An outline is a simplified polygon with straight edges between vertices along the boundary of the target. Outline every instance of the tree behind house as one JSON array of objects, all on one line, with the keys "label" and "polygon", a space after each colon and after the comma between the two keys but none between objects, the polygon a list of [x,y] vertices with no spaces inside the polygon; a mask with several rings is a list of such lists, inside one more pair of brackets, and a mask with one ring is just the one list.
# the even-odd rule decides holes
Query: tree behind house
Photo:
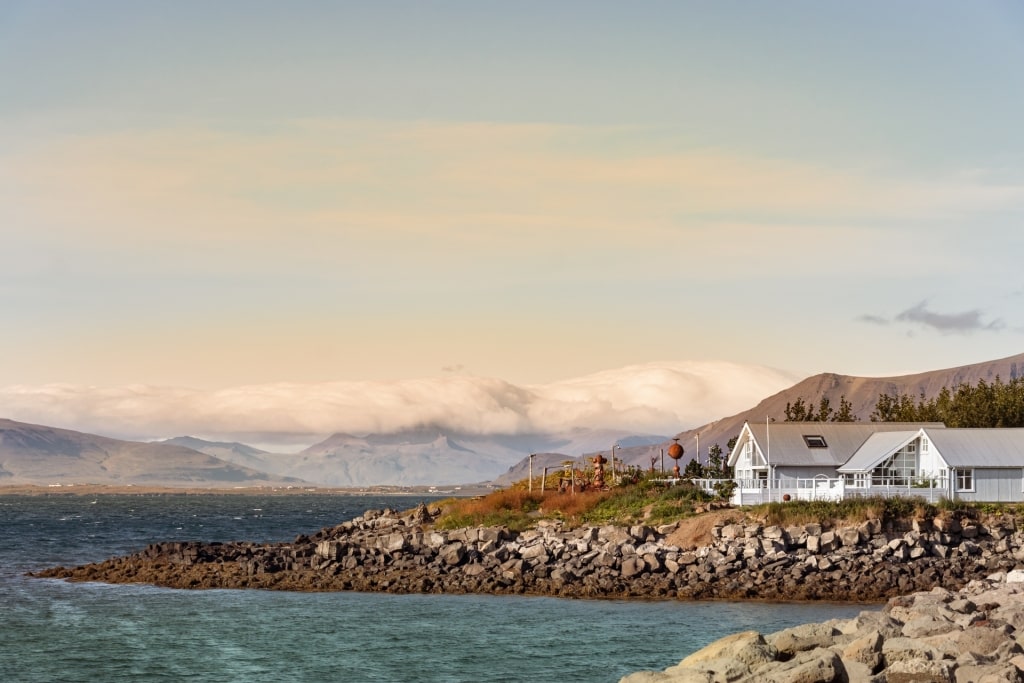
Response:
[{"label": "tree behind house", "polygon": [[1024,378],[1016,377],[1005,383],[998,376],[990,383],[981,378],[977,384],[957,384],[953,388],[943,387],[933,398],[928,398],[922,393],[916,401],[909,394],[880,394],[870,418],[873,422],[941,422],[951,428],[981,428],[1024,427]]},{"label": "tree behind house", "polygon": [[797,397],[792,403],[787,402],[785,410],[786,422],[853,422],[858,420],[852,409],[852,405],[843,394],[840,398],[840,406],[838,410],[831,407],[830,401],[827,397],[821,396],[816,410],[814,406],[805,402],[803,397]]}]

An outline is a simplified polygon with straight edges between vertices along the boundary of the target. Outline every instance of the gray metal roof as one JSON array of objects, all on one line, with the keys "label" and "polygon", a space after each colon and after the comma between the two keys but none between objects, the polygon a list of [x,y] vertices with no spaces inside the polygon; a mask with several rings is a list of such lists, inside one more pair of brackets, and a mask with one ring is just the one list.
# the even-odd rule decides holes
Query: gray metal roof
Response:
[{"label": "gray metal roof", "polygon": [[977,428],[937,429],[927,428],[926,432],[932,446],[950,467],[1024,467],[1024,429],[1016,428]]},{"label": "gray metal roof", "polygon": [[[762,451],[766,453],[770,450],[770,461],[773,466],[827,466],[838,467],[846,463],[873,434],[881,432],[916,431],[925,426],[942,432],[944,427],[941,423],[915,423],[861,422],[845,423],[817,422],[776,422],[767,427],[764,422],[752,423],[747,424]],[[827,444],[827,448],[809,448],[803,436],[822,436]]]},{"label": "gray metal roof", "polygon": [[881,462],[897,451],[917,436],[921,430],[908,431],[877,432],[872,434],[845,464],[838,468],[838,472],[868,472],[872,470]]}]

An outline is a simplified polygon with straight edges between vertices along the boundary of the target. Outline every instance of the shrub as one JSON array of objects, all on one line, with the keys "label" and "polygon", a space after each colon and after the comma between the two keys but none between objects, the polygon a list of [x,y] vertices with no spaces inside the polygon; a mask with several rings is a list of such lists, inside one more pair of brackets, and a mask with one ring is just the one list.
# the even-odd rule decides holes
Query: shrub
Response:
[{"label": "shrub", "polygon": [[723,480],[717,481],[714,485],[714,487],[716,494],[720,499],[728,501],[732,496],[737,486],[736,480]]},{"label": "shrub", "polygon": [[771,503],[753,508],[753,512],[764,517],[767,523],[781,525],[793,525],[810,523],[837,524],[856,524],[869,519],[891,520],[896,519],[927,518],[935,515],[935,508],[916,498],[895,497],[891,498],[877,497],[856,497],[838,501],[816,500],[807,501],[799,500],[782,503]]}]

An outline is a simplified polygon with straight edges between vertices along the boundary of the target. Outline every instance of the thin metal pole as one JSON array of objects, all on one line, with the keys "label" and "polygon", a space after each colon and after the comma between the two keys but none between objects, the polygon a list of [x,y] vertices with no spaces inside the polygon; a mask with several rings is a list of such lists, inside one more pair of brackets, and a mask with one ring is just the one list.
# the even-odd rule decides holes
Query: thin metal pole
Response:
[{"label": "thin metal pole", "polygon": [[770,457],[770,433],[769,418],[766,414],[766,460],[768,479],[768,502],[771,502],[772,484],[772,477]]},{"label": "thin metal pole", "polygon": [[532,493],[533,489],[533,466],[535,454],[529,454],[529,492]]}]

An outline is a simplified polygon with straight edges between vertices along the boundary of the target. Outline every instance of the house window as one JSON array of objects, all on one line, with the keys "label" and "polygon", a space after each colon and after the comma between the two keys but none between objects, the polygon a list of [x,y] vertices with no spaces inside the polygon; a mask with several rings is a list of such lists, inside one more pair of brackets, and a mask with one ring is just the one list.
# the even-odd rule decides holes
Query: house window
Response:
[{"label": "house window", "polygon": [[956,476],[956,486],[958,491],[974,491],[974,469],[958,469]]},{"label": "house window", "polygon": [[929,449],[929,443],[927,438],[923,437],[921,439],[921,453],[924,454],[928,453]]},{"label": "house window", "polygon": [[872,486],[909,486],[917,475],[918,469],[918,461],[916,444],[911,442],[899,450],[888,460],[875,468],[872,473]]},{"label": "house window", "polygon": [[868,482],[868,473],[846,473],[843,477],[844,485],[855,488],[867,488]]},{"label": "house window", "polygon": [[756,472],[757,488],[767,488],[768,478],[768,472],[764,470],[760,470]]},{"label": "house window", "polygon": [[819,435],[804,435],[803,438],[808,448],[828,448],[827,444],[823,436]]}]

